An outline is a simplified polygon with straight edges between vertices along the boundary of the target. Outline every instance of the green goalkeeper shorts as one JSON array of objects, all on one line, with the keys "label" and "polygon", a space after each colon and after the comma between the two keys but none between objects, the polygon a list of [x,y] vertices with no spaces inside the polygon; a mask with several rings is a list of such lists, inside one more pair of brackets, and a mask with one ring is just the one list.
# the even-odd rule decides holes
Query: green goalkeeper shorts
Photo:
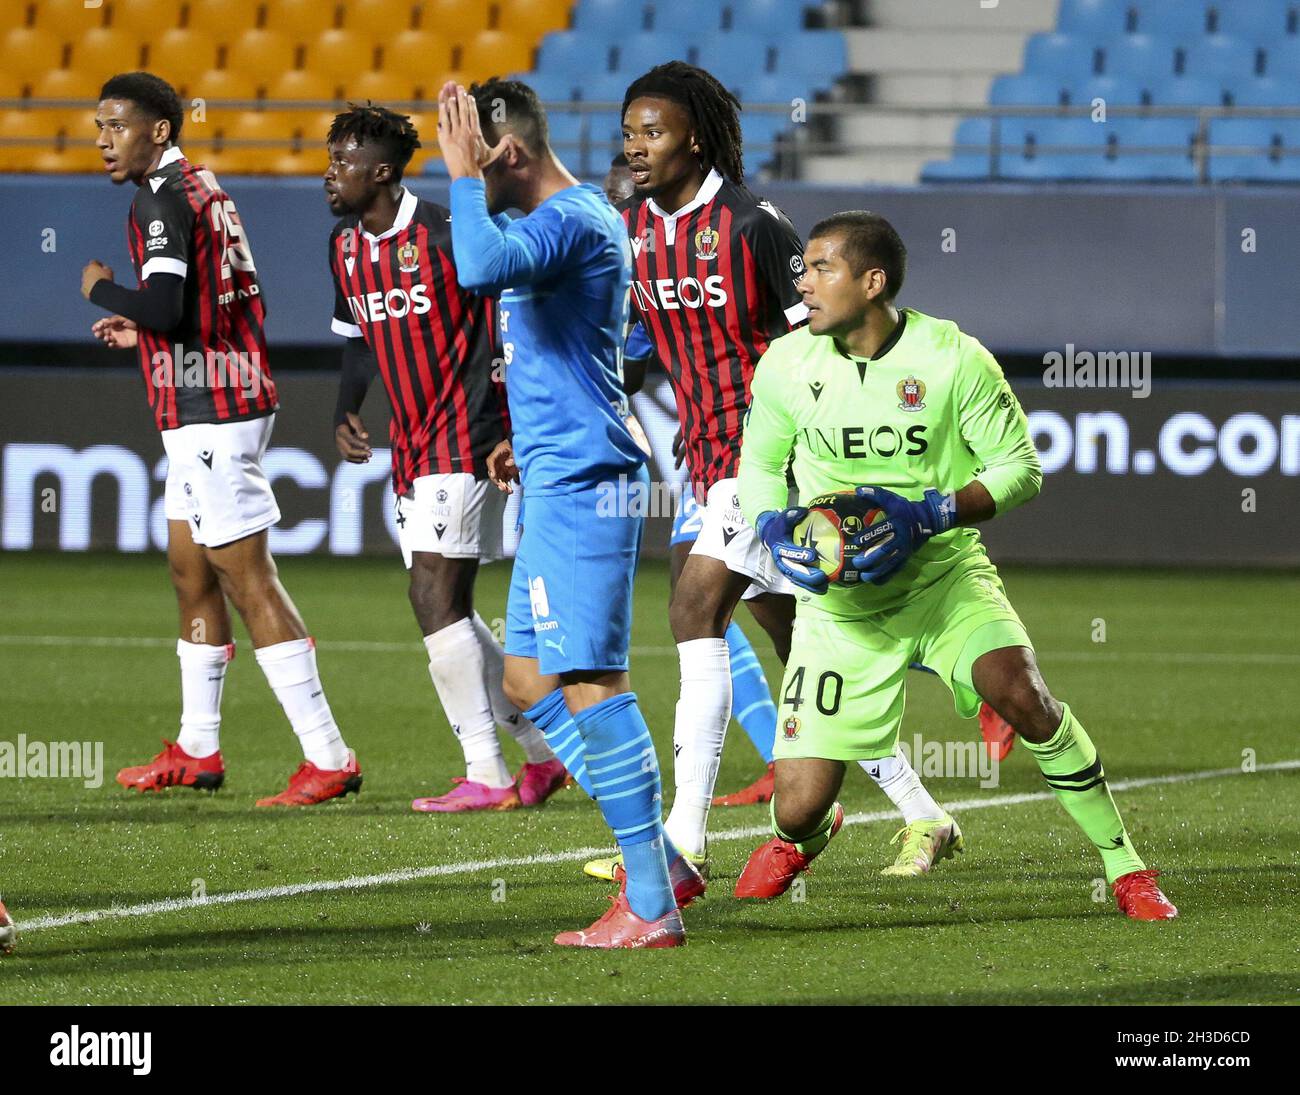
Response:
[{"label": "green goalkeeper shorts", "polygon": [[984,557],[962,565],[897,608],[846,620],[801,611],[795,620],[791,651],[780,691],[774,759],[816,758],[849,761],[877,759],[894,754],[904,710],[908,667],[915,662],[933,670],[949,685],[958,715],[973,718],[982,703],[971,682],[971,666],[983,653],[1009,646],[1033,647],[1023,624],[1008,601],[995,567]]}]

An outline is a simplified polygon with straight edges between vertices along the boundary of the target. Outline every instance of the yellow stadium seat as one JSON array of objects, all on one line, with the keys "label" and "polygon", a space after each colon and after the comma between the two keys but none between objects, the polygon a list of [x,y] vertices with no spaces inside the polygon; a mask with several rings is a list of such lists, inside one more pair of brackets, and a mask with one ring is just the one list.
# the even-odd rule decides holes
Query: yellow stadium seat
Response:
[{"label": "yellow stadium seat", "polygon": [[264,86],[266,100],[319,100],[332,102],[338,99],[338,88],[344,77],[340,73],[337,77],[314,71],[293,70],[280,73],[269,80]]},{"label": "yellow stadium seat", "polygon": [[281,71],[298,68],[298,48],[295,42],[287,36],[275,31],[252,29],[242,32],[227,45],[225,57],[227,68],[248,73],[263,81]]},{"label": "yellow stadium seat", "polygon": [[60,68],[63,62],[64,50],[62,39],[44,30],[18,27],[6,31],[3,38],[3,67],[12,76],[20,76],[27,79],[39,76],[50,70]]},{"label": "yellow stadium seat", "polygon": [[92,142],[85,140],[68,140],[59,142],[49,148],[36,150],[36,154],[29,162],[29,170],[37,172],[88,172],[103,171],[103,161],[99,152]]},{"label": "yellow stadium seat", "polygon": [[53,126],[55,131],[64,135],[71,140],[95,140],[97,132],[94,122],[96,110],[93,106],[83,108],[56,108],[39,111],[48,116],[47,123]]},{"label": "yellow stadium seat", "polygon": [[542,36],[549,31],[567,29],[569,21],[569,10],[572,5],[568,0],[497,0],[498,15],[494,29],[525,37],[535,45],[539,43]]},{"label": "yellow stadium seat", "polygon": [[176,0],[112,0],[109,25],[114,29],[134,31],[142,40],[151,39],[166,30],[178,27],[183,6]]},{"label": "yellow stadium seat", "polygon": [[476,79],[494,75],[502,76],[531,69],[535,45],[530,39],[505,33],[501,31],[485,31],[459,46],[459,68]]},{"label": "yellow stadium seat", "polygon": [[293,118],[300,143],[305,148],[320,148],[323,158],[327,135],[339,110],[329,110],[327,111],[294,111],[285,113]]},{"label": "yellow stadium seat", "polygon": [[283,142],[287,146],[296,136],[300,128],[297,112],[280,110],[257,111],[253,110],[242,110],[222,119],[221,131],[226,139],[255,140],[275,140]]},{"label": "yellow stadium seat", "polygon": [[204,33],[189,29],[170,29],[157,35],[147,42],[146,65],[151,72],[166,67],[170,72],[202,72],[216,66],[218,57],[217,43]]},{"label": "yellow stadium seat", "polygon": [[265,29],[279,31],[300,40],[305,40],[335,27],[340,5],[337,0],[265,0]]},{"label": "yellow stadium seat", "polygon": [[[7,109],[0,112],[0,139],[45,139],[51,146],[55,143],[59,130],[54,110]],[[0,150],[6,165],[22,163],[29,159],[38,146],[34,145],[16,145],[2,144]]]},{"label": "yellow stadium seat", "polygon": [[197,97],[214,101],[237,100],[249,100],[258,98],[261,86],[257,78],[251,74],[228,69],[209,69],[193,76],[187,76],[183,82],[185,98]]},{"label": "yellow stadium seat", "polygon": [[140,67],[141,55],[141,44],[134,32],[116,29],[95,28],[84,32],[72,42],[70,66],[80,70],[94,73],[105,79],[112,74],[136,70]]},{"label": "yellow stadium seat", "polygon": [[185,27],[224,39],[236,35],[244,30],[255,27],[261,0],[187,0]]},{"label": "yellow stadium seat", "polygon": [[376,46],[369,36],[348,29],[332,29],[323,32],[307,42],[305,67],[320,72],[344,73],[352,71],[366,71],[373,68],[376,54]]},{"label": "yellow stadium seat", "polygon": [[103,2],[94,7],[87,7],[83,0],[37,0],[34,4],[35,17],[34,24],[37,28],[50,30],[67,39],[75,38],[86,30],[104,25],[109,9]]},{"label": "yellow stadium seat", "polygon": [[34,78],[31,82],[32,99],[61,99],[84,100],[88,102],[96,101],[104,80],[104,74],[97,72],[86,72],[70,69],[54,69]]},{"label": "yellow stadium seat", "polygon": [[376,40],[382,40],[413,27],[415,15],[415,0],[346,0],[344,26],[350,29],[363,31]]},{"label": "yellow stadium seat", "polygon": [[419,29],[434,32],[451,41],[457,41],[468,38],[488,28],[488,21],[492,5],[481,0],[420,0],[417,4],[417,19]]},{"label": "yellow stadium seat", "polygon": [[346,99],[351,102],[365,103],[369,101],[388,106],[394,102],[415,100],[421,92],[427,97],[431,95],[436,98],[437,88],[429,85],[421,78],[400,73],[383,70],[345,75],[342,80]]},{"label": "yellow stadium seat", "polygon": [[432,32],[411,30],[402,32],[389,38],[382,45],[382,68],[389,73],[400,73],[413,77],[427,78],[428,74],[440,72],[451,64],[451,49],[448,39]]}]

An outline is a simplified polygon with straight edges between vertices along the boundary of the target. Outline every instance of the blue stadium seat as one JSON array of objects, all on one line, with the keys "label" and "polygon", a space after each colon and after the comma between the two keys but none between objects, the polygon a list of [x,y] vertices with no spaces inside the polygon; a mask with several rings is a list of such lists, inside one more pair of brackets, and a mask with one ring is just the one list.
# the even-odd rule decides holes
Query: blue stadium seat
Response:
[{"label": "blue stadium seat", "polygon": [[990,176],[990,163],[987,155],[959,154],[947,160],[930,161],[924,165],[920,176],[922,182],[977,181],[987,180]]},{"label": "blue stadium seat", "polygon": [[773,72],[783,75],[803,77],[811,88],[830,88],[848,68],[847,47],[843,34],[832,30],[804,31],[797,36],[786,36],[779,40]]},{"label": "blue stadium seat", "polygon": [[1098,71],[1096,60],[1096,48],[1089,40],[1075,36],[1052,33],[1039,33],[1031,36],[1026,42],[1023,69],[1026,74],[1033,73],[1061,78],[1091,75]]},{"label": "blue stadium seat", "polygon": [[650,29],[651,12],[647,9],[653,5],[639,2],[631,4],[625,0],[580,0],[574,13],[573,28],[602,41],[611,42],[629,35]]},{"label": "blue stadium seat", "polygon": [[[1216,181],[1235,180],[1300,182],[1300,119],[1215,119],[1211,124],[1209,137],[1210,151],[1209,171],[1211,179]],[[1243,146],[1262,149],[1257,152],[1215,154],[1215,147]],[[1281,155],[1283,148],[1295,151],[1295,155]]]},{"label": "blue stadium seat", "polygon": [[1135,34],[1124,38],[1114,40],[1106,44],[1103,50],[1102,70],[1106,75],[1139,77],[1149,82],[1174,75],[1175,50],[1171,42],[1148,35]]},{"label": "blue stadium seat", "polygon": [[679,31],[686,28],[699,33],[711,33],[723,29],[723,11],[726,0],[649,0],[648,5],[651,29],[658,31]]},{"label": "blue stadium seat", "polygon": [[582,77],[580,72],[537,72],[516,74],[513,78],[525,83],[535,91],[539,98],[545,102],[551,101],[560,102],[570,101],[576,98],[579,88],[582,84]]},{"label": "blue stadium seat", "polygon": [[[1206,34],[1208,26],[1208,9],[1213,5],[1205,0],[1134,0],[1137,11],[1137,33],[1186,42]],[[1250,4],[1256,0],[1244,0]]]},{"label": "blue stadium seat", "polygon": [[1111,119],[1110,126],[1121,149],[1134,147],[1161,148],[1162,152],[1147,155],[1161,155],[1177,158],[1188,153],[1198,125],[1195,117],[1184,118],[1172,117],[1124,117]]},{"label": "blue stadium seat", "polygon": [[1156,105],[1170,105],[1215,106],[1222,105],[1224,96],[1224,82],[1213,77],[1183,76],[1162,81],[1153,81],[1150,90],[1151,102]]},{"label": "blue stadium seat", "polygon": [[[625,75],[632,79],[658,65],[670,60],[688,60],[690,44],[686,36],[661,31],[637,35],[622,40],[615,45],[617,59],[612,70]],[[713,68],[707,64],[703,67]]]},{"label": "blue stadium seat", "polygon": [[807,83],[801,75],[751,73],[746,75],[736,84],[728,86],[744,105],[750,103],[790,103],[797,98],[806,99],[810,98],[810,90]]},{"label": "blue stadium seat", "polygon": [[1058,28],[1061,33],[1072,34],[1098,41],[1109,39],[1135,30],[1136,17],[1133,5],[1129,0],[1062,0],[1058,17]]},{"label": "blue stadium seat", "polygon": [[[783,36],[801,33],[804,29],[804,14],[805,4],[786,0],[731,0],[723,5],[722,24],[726,29],[751,32],[762,31],[769,34]],[[695,4],[694,20],[699,18],[699,5]]]},{"label": "blue stadium seat", "polygon": [[578,31],[557,31],[546,34],[539,48],[536,65],[537,71],[570,75],[576,73],[595,73],[608,71],[607,49],[602,45],[594,45],[590,38]]},{"label": "blue stadium seat", "polygon": [[1289,79],[1279,79],[1271,77],[1262,77],[1251,80],[1235,83],[1232,88],[1232,99],[1235,106],[1292,106],[1300,104],[1300,77]]},{"label": "blue stadium seat", "polygon": [[1290,37],[1268,44],[1265,48],[1265,64],[1264,73],[1275,78],[1286,79],[1300,79],[1300,37]]},{"label": "blue stadium seat", "polygon": [[1047,74],[1028,73],[1015,75],[1000,75],[994,80],[990,94],[990,105],[1057,105],[1062,102],[1064,90],[1060,81]]},{"label": "blue stadium seat", "polygon": [[690,48],[689,60],[707,69],[726,86],[742,85],[747,77],[769,74],[774,70],[777,53],[777,41],[760,35],[735,31],[713,33],[694,40]]},{"label": "blue stadium seat", "polygon": [[1163,154],[1144,154],[1128,155],[1118,154],[1111,158],[1104,157],[1090,165],[1095,173],[1090,177],[1100,180],[1144,182],[1170,182],[1193,183],[1197,178],[1197,166],[1189,156],[1175,156]]},{"label": "blue stadium seat", "polygon": [[1098,170],[1097,162],[1105,157],[1110,141],[1110,127],[1082,118],[1004,119],[998,174],[1006,178],[1027,180],[1042,179],[1085,179],[1094,177]]},{"label": "blue stadium seat", "polygon": [[[992,119],[985,117],[964,119],[958,124],[953,142],[957,146],[971,146],[956,154],[960,156],[976,154],[978,149],[988,149],[991,141]],[[983,154],[986,163],[989,157],[986,150]]]},{"label": "blue stadium seat", "polygon": [[1296,33],[1295,23],[1300,12],[1300,5],[1282,0],[1250,0],[1244,3],[1239,0],[1221,0],[1216,6],[1215,33],[1239,37],[1261,45],[1266,45],[1283,35]]},{"label": "blue stadium seat", "polygon": [[1207,35],[1179,49],[1180,61],[1180,74],[1194,76],[1234,77],[1240,78],[1259,74],[1262,70],[1262,60],[1257,47],[1246,41],[1221,35]]},{"label": "blue stadium seat", "polygon": [[1108,108],[1115,106],[1143,106],[1147,100],[1147,92],[1142,81],[1134,77],[1095,76],[1077,81],[1067,88],[1069,105],[1089,107],[1096,98],[1104,100]]}]

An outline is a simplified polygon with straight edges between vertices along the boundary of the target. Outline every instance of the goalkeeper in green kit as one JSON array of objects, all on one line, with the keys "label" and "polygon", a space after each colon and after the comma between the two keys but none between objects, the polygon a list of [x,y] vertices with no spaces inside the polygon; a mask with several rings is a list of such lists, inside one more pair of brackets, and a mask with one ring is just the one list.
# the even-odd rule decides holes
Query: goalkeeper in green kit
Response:
[{"label": "goalkeeper in green kit", "polygon": [[[950,686],[959,715],[974,717],[983,699],[1016,729],[1067,813],[1099,851],[1120,909],[1135,920],[1170,919],[1178,915],[1133,847],[1110,793],[1098,751],[1070,708],[1052,696],[1040,674],[1031,642],[973,525],[1000,515],[1036,496],[1043,477],[1024,414],[991,353],[954,324],[893,305],[905,274],[906,251],[893,226],[876,214],[854,211],[836,214],[814,226],[804,254],[806,271],[798,286],[809,309],[808,325],[773,341],[755,370],[739,468],[739,504],[784,573],[802,588],[778,709],[772,827],[775,837],[753,853],[736,886],[737,897],[777,897],[833,838],[845,816],[836,800],[847,763],[892,756],[900,729],[908,663],[915,662],[934,670]],[[801,502],[842,491],[837,510],[847,511],[843,577],[831,583],[812,547],[796,541],[795,529],[808,510],[787,507],[786,469],[791,460]]]}]

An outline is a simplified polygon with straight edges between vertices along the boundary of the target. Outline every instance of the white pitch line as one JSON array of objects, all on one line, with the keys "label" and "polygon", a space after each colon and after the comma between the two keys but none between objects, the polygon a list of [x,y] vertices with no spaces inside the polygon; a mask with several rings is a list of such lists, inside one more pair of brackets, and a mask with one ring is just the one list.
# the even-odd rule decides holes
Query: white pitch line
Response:
[{"label": "white pitch line", "polygon": [[[1042,660],[1089,663],[1137,661],[1189,665],[1231,663],[1269,665],[1300,664],[1300,653],[1278,652],[1250,652],[1070,651],[1049,651],[1038,651]],[[176,640],[157,637],[73,636],[42,636],[0,635],[0,646],[107,647],[153,649],[173,649]],[[321,640],[320,648],[324,653],[333,650],[352,653],[423,654],[420,643],[353,640]],[[633,646],[629,652],[632,657],[678,656],[676,646]]]},{"label": "white pitch line", "polygon": [[[567,851],[520,857],[462,862],[404,869],[370,875],[223,893],[197,898],[177,898],[39,918],[17,924],[21,933],[112,919],[123,919],[198,908],[344,890],[355,890],[434,877],[442,877],[515,867],[556,864],[579,861],[608,853],[608,846],[579,848]],[[1247,774],[1235,767],[1110,782],[1112,792]],[[1052,791],[989,796],[947,803],[946,808],[953,812],[968,812],[1054,799]],[[711,844],[770,835],[769,826],[745,826],[708,834]],[[856,825],[897,819],[896,811],[859,812],[846,817],[844,825]],[[1256,772],[1300,770],[1300,758],[1258,765]]]}]

